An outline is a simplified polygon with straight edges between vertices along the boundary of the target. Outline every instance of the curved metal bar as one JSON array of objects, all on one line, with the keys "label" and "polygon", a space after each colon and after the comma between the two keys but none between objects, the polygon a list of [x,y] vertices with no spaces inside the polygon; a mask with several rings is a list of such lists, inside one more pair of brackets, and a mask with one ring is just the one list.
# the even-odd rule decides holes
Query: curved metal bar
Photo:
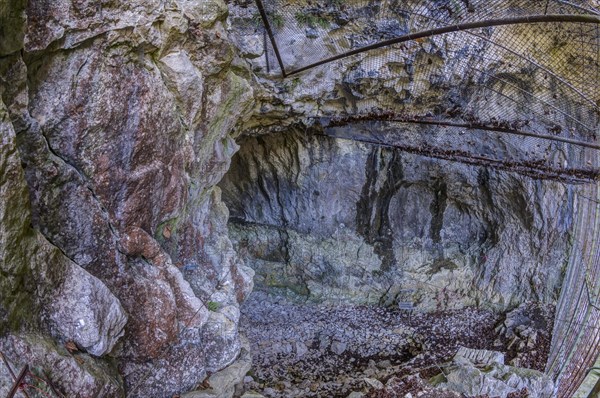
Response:
[{"label": "curved metal bar", "polygon": [[499,19],[492,19],[442,27],[409,34],[376,43],[330,57],[317,62],[286,73],[287,77],[307,70],[325,64],[364,52],[413,40],[466,30],[496,26],[517,25],[523,24],[567,22],[600,24],[600,16],[568,14],[564,15],[556,14],[548,15],[535,15],[522,17]]},{"label": "curved metal bar", "polygon": [[516,129],[511,129],[489,126],[480,126],[474,127],[473,125],[466,123],[440,122],[430,121],[421,121],[413,120],[408,123],[424,124],[437,125],[470,129],[477,129],[481,130],[499,132],[542,139],[561,142],[599,150],[600,150],[600,145],[578,140],[544,134],[540,134]]},{"label": "curved metal bar", "polygon": [[[469,31],[465,31],[465,33],[483,40],[512,54],[542,70],[558,80],[560,82],[565,85],[576,93],[583,99],[589,103],[594,109],[599,109],[598,105],[593,100],[589,98],[580,90],[551,70],[530,58],[513,50],[510,48],[499,43],[489,39],[482,35]],[[412,14],[424,18],[426,18],[438,23],[443,23],[443,21],[424,14],[414,13]],[[565,3],[574,7],[579,7],[573,4],[569,4],[568,2],[558,1],[560,4]],[[593,13],[591,10],[585,10]]]},{"label": "curved metal bar", "polygon": [[[580,97],[591,105],[593,109],[599,110],[598,105],[593,100],[589,98],[580,90],[551,70],[528,57],[513,50],[508,47],[489,39],[482,35],[469,31],[465,31],[465,33],[483,40],[512,54],[540,69],[547,73],[572,90],[580,96]],[[413,13],[413,15],[428,19],[438,23],[443,23],[444,21],[429,16],[424,14],[417,13]],[[574,7],[578,7],[576,5],[566,2],[558,1],[560,4],[565,3]],[[584,127],[589,129],[589,127],[585,126]],[[591,12],[591,10],[585,10]],[[577,119],[576,122],[580,122]]]}]

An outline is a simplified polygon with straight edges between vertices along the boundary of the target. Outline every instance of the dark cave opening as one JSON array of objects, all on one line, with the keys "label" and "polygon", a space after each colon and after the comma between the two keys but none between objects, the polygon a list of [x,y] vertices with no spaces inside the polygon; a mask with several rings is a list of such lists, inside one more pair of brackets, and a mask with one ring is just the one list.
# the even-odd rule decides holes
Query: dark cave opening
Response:
[{"label": "dark cave opening", "polygon": [[[229,235],[240,257],[255,271],[255,292],[242,309],[241,331],[248,336],[256,354],[251,386],[267,396],[346,396],[353,391],[377,391],[371,378],[401,392],[405,376],[427,384],[439,371],[439,365],[450,366],[459,348],[504,351],[506,364],[543,371],[549,350],[555,303],[560,292],[569,239],[569,219],[556,219],[557,214],[569,215],[566,195],[570,188],[560,182],[540,180],[510,172],[422,156],[389,148],[324,136],[317,131],[292,129],[283,133],[241,137],[240,148],[220,186],[230,212]],[[534,322],[535,314],[543,314],[544,322]],[[410,303],[411,312],[401,310],[402,304]]]}]

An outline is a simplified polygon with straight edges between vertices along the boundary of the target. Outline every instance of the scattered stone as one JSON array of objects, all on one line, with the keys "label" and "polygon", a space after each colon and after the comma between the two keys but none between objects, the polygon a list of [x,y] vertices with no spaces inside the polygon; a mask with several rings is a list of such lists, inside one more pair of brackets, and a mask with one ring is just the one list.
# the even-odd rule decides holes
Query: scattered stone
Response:
[{"label": "scattered stone", "polygon": [[344,353],[346,351],[347,345],[345,342],[338,341],[334,341],[331,345],[331,351],[338,355],[340,355]]},{"label": "scattered stone", "polygon": [[265,396],[258,393],[254,391],[249,391],[243,394],[245,395],[242,395],[242,398],[265,398]]},{"label": "scattered stone", "polygon": [[392,364],[390,360],[383,360],[378,363],[377,362],[377,367],[381,368],[382,369],[388,369],[392,367]]},{"label": "scattered stone", "polygon": [[245,393],[240,397],[243,398],[265,398],[264,396],[258,393],[253,391],[250,391]]},{"label": "scattered stone", "polygon": [[479,365],[492,365],[493,363],[497,363],[504,364],[504,354],[496,351],[482,350],[468,349],[470,348],[460,347],[457,353],[454,358],[455,362],[467,361],[474,364]]},{"label": "scattered stone", "polygon": [[360,392],[353,392],[349,394],[347,398],[363,398],[364,396],[364,394]]},{"label": "scattered stone", "polygon": [[305,355],[308,351],[308,349],[306,345],[302,342],[301,341],[297,341],[295,344],[295,349],[296,355],[299,359],[300,358]]},{"label": "scattered stone", "polygon": [[[459,394],[446,388],[435,388],[427,384],[421,377],[428,379],[440,372],[435,366],[456,357],[456,361],[475,368],[499,362],[504,367],[502,352],[506,346],[495,347],[494,342],[498,336],[494,334],[494,328],[502,317],[487,311],[471,309],[430,314],[414,313],[411,321],[411,327],[407,325],[408,319],[397,310],[371,306],[340,305],[336,306],[301,304],[259,291],[253,293],[242,308],[240,330],[249,337],[254,357],[252,373],[253,380],[243,384],[243,391],[257,391],[268,398],[312,398],[336,396],[347,396],[352,393],[377,396],[377,392],[403,398],[408,392],[415,398],[423,391],[424,397],[457,398]],[[284,353],[286,344],[291,347],[291,353]],[[440,378],[437,383],[448,382]],[[407,375],[416,377],[407,379]]]},{"label": "scattered stone", "polygon": [[376,379],[370,378],[365,378],[364,381],[372,387],[378,390],[380,390],[384,388],[384,387],[383,383]]},{"label": "scattered stone", "polygon": [[503,354],[485,350],[472,350],[461,347],[451,366],[447,367],[445,372],[432,379],[432,383],[437,387],[448,389],[467,396],[479,396],[484,395],[495,397],[506,398],[509,394],[518,393],[525,389],[531,398],[551,398],[554,393],[554,385],[551,379],[539,371],[503,365]]}]

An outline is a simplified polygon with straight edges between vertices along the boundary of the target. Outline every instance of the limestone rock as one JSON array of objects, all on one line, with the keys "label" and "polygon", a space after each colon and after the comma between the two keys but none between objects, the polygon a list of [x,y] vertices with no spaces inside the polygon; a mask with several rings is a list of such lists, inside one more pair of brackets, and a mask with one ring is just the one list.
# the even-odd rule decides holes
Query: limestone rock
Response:
[{"label": "limestone rock", "polygon": [[308,347],[302,342],[300,341],[296,341],[294,346],[295,346],[296,357],[300,358],[305,355],[308,351]]},{"label": "limestone rock", "polygon": [[[61,343],[69,342],[94,356],[115,355],[112,364],[126,376],[115,385],[124,383],[130,396],[174,396],[195,387],[210,372],[215,372],[230,364],[241,350],[237,330],[239,304],[252,289],[252,271],[243,265],[227,236],[227,212],[215,185],[223,176],[236,149],[234,127],[249,115],[255,99],[242,64],[231,66],[236,56],[226,30],[227,5],[221,0],[164,2],[155,0],[92,3],[59,0],[47,5],[12,0],[0,9],[0,95],[4,104],[0,110],[0,177],[20,182],[0,185],[0,292],[0,330],[10,329],[20,336],[18,327],[27,325],[30,331]],[[205,304],[216,301],[222,307],[212,316]],[[105,372],[97,371],[89,374],[101,381]],[[69,390],[69,396],[86,393]]]},{"label": "limestone rock", "polygon": [[199,1],[179,0],[178,3],[186,16],[192,20],[200,22],[201,26],[207,28],[212,26],[215,22],[224,18],[228,12],[227,6],[223,0],[203,0]]},{"label": "limestone rock", "polygon": [[491,365],[495,363],[504,364],[504,354],[500,352],[485,350],[479,350],[460,347],[457,353],[454,358],[454,362],[461,362],[465,361],[473,364],[480,365]]},{"label": "limestone rock", "polygon": [[244,338],[242,338],[242,347],[239,358],[235,362],[224,369],[211,375],[207,380],[208,385],[210,385],[209,389],[182,394],[182,398],[231,398],[234,394],[236,385],[243,383],[244,378],[251,367],[252,361],[249,349],[249,342]]},{"label": "limestone rock", "polygon": [[332,352],[336,354],[337,355],[341,355],[345,352],[347,347],[347,343],[345,342],[334,340],[336,341],[333,341],[330,348]]},{"label": "limestone rock", "polygon": [[[0,292],[0,329],[2,333],[0,347],[15,370],[27,364],[53,376],[53,382],[69,396],[80,397],[95,395],[116,396],[122,394],[122,385],[112,370],[93,360],[80,362],[57,344],[53,337],[61,343],[74,342],[78,348],[99,357],[111,351],[122,335],[127,317],[119,301],[102,282],[75,264],[30,225],[31,219],[25,179],[16,148],[14,129],[8,117],[4,103],[0,101],[0,268]],[[0,391],[9,388],[11,377],[0,377]]]},{"label": "limestone rock", "polygon": [[353,392],[349,394],[347,398],[363,398],[364,396],[364,394],[360,392]]},{"label": "limestone rock", "polygon": [[96,356],[101,356],[110,352],[119,339],[123,335],[127,317],[120,303],[103,283],[75,264],[69,263],[64,282],[60,288],[56,289],[49,301],[49,317],[62,338],[74,342],[82,349]]},{"label": "limestone rock", "polygon": [[247,392],[242,395],[241,398],[264,398],[264,396],[258,393],[251,391],[249,392]]},{"label": "limestone rock", "polygon": [[[124,392],[121,379],[117,372],[105,363],[96,361],[92,358],[82,354],[72,355],[65,349],[56,345],[52,339],[35,334],[24,334],[20,336],[10,336],[0,338],[0,350],[2,350],[14,371],[18,372],[26,363],[41,377],[50,379],[65,396],[77,398],[86,398],[95,396],[110,397],[124,397]],[[12,384],[12,379],[3,365],[0,369],[0,393],[4,396],[8,394],[8,390]]]},{"label": "limestone rock", "polygon": [[367,384],[377,390],[380,390],[384,388],[384,384],[378,380],[376,379],[370,378],[366,378],[364,379]]}]

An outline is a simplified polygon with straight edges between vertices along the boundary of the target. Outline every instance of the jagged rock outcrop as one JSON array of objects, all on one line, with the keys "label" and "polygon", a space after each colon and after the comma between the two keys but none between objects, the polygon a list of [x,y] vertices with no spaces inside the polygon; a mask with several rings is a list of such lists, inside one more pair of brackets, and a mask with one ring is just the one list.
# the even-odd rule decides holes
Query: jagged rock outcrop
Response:
[{"label": "jagged rock outcrop", "polygon": [[458,392],[463,396],[471,396],[484,395],[505,398],[511,394],[524,393],[533,398],[549,398],[554,396],[554,384],[548,376],[538,371],[504,365],[503,356],[499,353],[482,350],[476,350],[461,348],[454,358],[452,363],[445,367],[443,373],[437,376],[431,381],[436,387]]},{"label": "jagged rock outcrop", "polygon": [[[252,108],[253,92],[243,65],[238,62],[226,30],[227,5],[220,0],[149,2],[35,2],[13,1],[0,6],[0,93],[2,100],[2,188],[0,203],[3,230],[0,239],[3,346],[10,361],[42,368],[68,397],[109,396],[171,396],[193,389],[211,372],[219,371],[235,360],[241,350],[237,331],[239,304],[252,289],[252,272],[241,263],[226,235],[228,214],[215,185],[229,167],[229,160],[237,147],[231,130]],[[72,355],[60,346],[72,341],[80,352]],[[2,386],[12,381],[2,373]],[[74,355],[86,358],[81,365]]]},{"label": "jagged rock outcrop", "polygon": [[230,230],[239,252],[257,272],[256,281],[261,289],[272,289],[301,298],[330,301],[391,304],[400,300],[413,301],[422,309],[431,310],[480,305],[503,309],[528,299],[552,303],[560,286],[570,224],[569,191],[562,183],[535,181],[515,174],[423,157],[394,150],[300,132],[286,134],[245,138],[221,186],[231,213]]}]

